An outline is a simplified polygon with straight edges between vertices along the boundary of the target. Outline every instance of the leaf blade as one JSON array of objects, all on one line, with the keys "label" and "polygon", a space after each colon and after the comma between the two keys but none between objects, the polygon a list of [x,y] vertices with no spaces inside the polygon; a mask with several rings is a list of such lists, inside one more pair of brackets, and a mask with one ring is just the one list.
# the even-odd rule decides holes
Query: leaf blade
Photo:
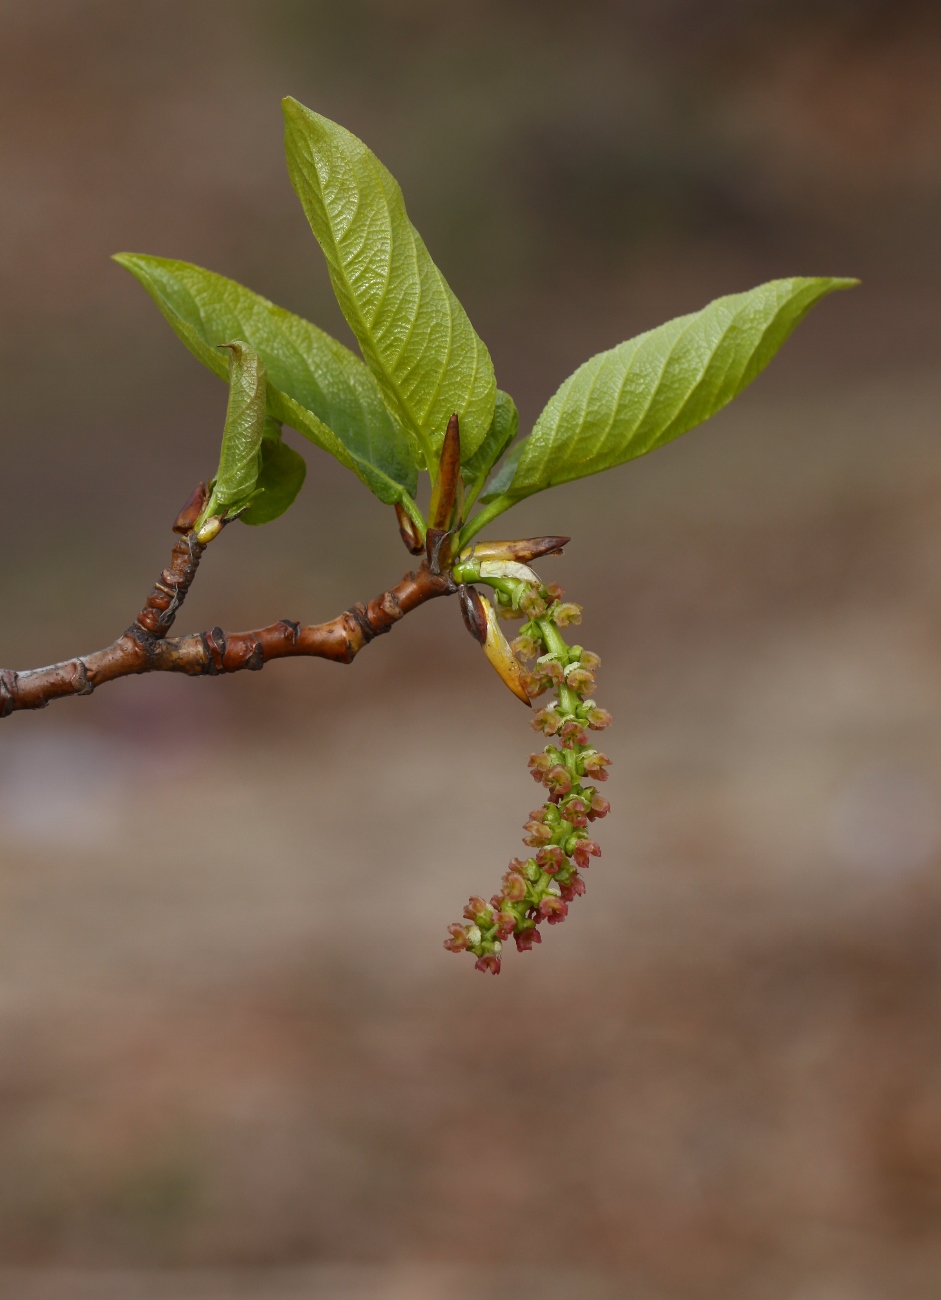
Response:
[{"label": "leaf blade", "polygon": [[234,335],[245,338],[261,355],[268,371],[268,405],[276,419],[289,424],[354,471],[383,500],[390,504],[401,497],[401,489],[414,494],[418,467],[407,435],[389,414],[373,378],[364,363],[347,348],[309,322],[281,308],[238,283],[190,263],[138,254],[117,254],[114,259],[131,272],[151,296],[178,336],[201,362],[225,379],[228,367],[215,345]]},{"label": "leaf blade", "polygon": [[260,467],[257,480],[257,495],[239,516],[240,521],[251,526],[260,526],[281,516],[293,503],[303,485],[306,475],[306,465],[302,456],[282,440],[280,424],[268,418],[260,450]]},{"label": "leaf blade", "polygon": [[408,218],[399,185],[374,154],[352,133],[289,98],[284,100],[285,142],[290,177],[312,229],[324,253],[336,297],[390,409],[413,434],[433,475],[450,415],[458,412],[466,455],[472,455],[487,435],[494,409],[496,387],[490,355]]},{"label": "leaf blade", "polygon": [[510,395],[498,389],[496,393],[495,409],[490,428],[484,440],[473,455],[465,461],[463,468],[466,490],[466,505],[470,506],[478,495],[492,468],[504,455],[517,435],[519,426],[519,414],[515,403]]},{"label": "leaf blade", "polygon": [[265,429],[266,393],[267,384],[264,364],[259,355],[241,340],[237,339],[221,346],[229,350],[229,395],[218,468],[209,500],[203,512],[203,517],[236,515],[248,505],[256,489],[260,466],[260,451]]},{"label": "leaf blade", "polygon": [[831,277],[797,277],[767,283],[747,292],[718,299],[699,312],[675,319],[588,360],[561,385],[522,444],[513,480],[494,485],[515,500],[552,486],[607,469],[648,453],[708,419],[752,382],[814,305],[834,290],[850,287],[857,282]]}]

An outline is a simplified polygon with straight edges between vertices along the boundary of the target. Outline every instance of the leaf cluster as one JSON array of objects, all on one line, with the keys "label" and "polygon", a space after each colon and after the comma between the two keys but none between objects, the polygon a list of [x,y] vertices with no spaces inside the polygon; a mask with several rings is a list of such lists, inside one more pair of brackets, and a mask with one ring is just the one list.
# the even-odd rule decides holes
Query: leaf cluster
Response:
[{"label": "leaf cluster", "polygon": [[408,217],[400,187],[378,158],[352,133],[289,98],[284,101],[286,155],[290,178],[326,261],[334,293],[360,348],[361,357],[311,323],[223,276],[189,263],[135,253],[116,256],[148,291],[178,336],[201,362],[230,383],[230,401],[218,471],[204,518],[214,513],[256,525],[276,518],[292,503],[304,480],[304,460],[280,438],[285,423],[349,468],[379,499],[406,512],[423,538],[428,524],[414,499],[421,472],[435,482],[449,419],[458,414],[464,509],[462,543],[502,512],[529,495],[644,455],[708,419],[752,382],[811,308],[829,293],[857,282],[833,277],[792,277],[719,299],[702,308],[592,357],[560,386],[526,437],[518,440],[519,416],[512,397],[498,389],[490,354]]}]

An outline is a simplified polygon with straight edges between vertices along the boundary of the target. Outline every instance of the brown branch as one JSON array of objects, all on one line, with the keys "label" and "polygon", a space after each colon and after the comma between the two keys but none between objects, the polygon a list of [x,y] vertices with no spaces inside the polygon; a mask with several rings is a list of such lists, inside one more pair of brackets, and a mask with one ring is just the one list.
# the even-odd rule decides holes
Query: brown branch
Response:
[{"label": "brown branch", "polygon": [[348,664],[376,636],[386,632],[406,614],[431,598],[452,594],[458,589],[449,574],[434,573],[426,563],[366,605],[359,603],[332,620],[319,625],[302,625],[285,619],[263,629],[230,634],[217,627],[211,631],[171,639],[166,636],[191,585],[204,549],[191,531],[175,545],[170,566],[161,574],[140,614],[123,635],[105,649],[47,667],[22,671],[0,670],[0,718],[18,710],[43,708],[53,699],[92,693],[98,686],[121,677],[155,671],[181,672],[193,676],[212,676],[244,670],[259,670],[270,660],[295,656],[321,657]]}]

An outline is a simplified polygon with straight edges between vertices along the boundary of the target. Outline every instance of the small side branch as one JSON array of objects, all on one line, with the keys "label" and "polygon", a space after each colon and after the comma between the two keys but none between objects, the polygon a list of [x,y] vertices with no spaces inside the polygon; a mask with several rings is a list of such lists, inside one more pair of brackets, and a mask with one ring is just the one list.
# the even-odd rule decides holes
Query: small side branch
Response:
[{"label": "small side branch", "polygon": [[191,531],[175,544],[170,566],[161,574],[140,614],[124,634],[107,648],[46,667],[22,671],[0,670],[0,718],[18,710],[43,708],[54,699],[91,694],[98,686],[121,677],[157,671],[181,672],[191,676],[213,676],[245,670],[257,671],[273,659],[301,656],[320,657],[348,664],[368,642],[391,629],[403,616],[432,598],[452,594],[458,589],[449,574],[434,574],[426,563],[367,604],[359,603],[327,623],[306,626],[286,619],[255,631],[228,633],[219,628],[178,638],[166,637],[193,580],[204,549]]}]

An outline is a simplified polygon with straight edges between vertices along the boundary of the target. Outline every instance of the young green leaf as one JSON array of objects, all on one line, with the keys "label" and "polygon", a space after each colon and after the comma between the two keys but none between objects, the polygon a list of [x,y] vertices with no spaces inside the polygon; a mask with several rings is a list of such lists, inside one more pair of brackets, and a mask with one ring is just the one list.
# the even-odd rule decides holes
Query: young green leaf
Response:
[{"label": "young green leaf", "polygon": [[509,477],[510,457],[486,492],[487,504],[465,532],[465,538],[520,499],[540,490],[610,468],[651,451],[713,416],[756,377],[811,308],[830,292],[857,284],[853,279],[795,277],[766,283],[750,291],[717,299],[701,311],[676,319],[590,359],[567,379],[545,407],[530,435],[512,450],[517,466]]},{"label": "young green leaf", "polygon": [[258,526],[276,519],[288,509],[298,495],[306,476],[306,465],[302,456],[282,441],[280,424],[268,417],[260,450],[260,467],[256,487],[256,495],[248,506],[238,517],[242,523]]},{"label": "young green leaf", "polygon": [[464,455],[472,456],[487,435],[495,407],[495,379],[489,353],[409,220],[399,185],[375,156],[355,135],[289,98],[284,101],[286,151],[290,178],[325,256],[336,297],[391,410],[414,437],[433,475],[451,413],[459,414]]},{"label": "young green leaf", "polygon": [[255,494],[260,466],[260,451],[265,429],[266,411],[266,372],[261,358],[243,341],[235,340],[221,346],[230,352],[229,370],[230,382],[229,396],[218,469],[209,500],[202,514],[201,519],[231,516],[246,508]]},{"label": "young green leaf", "polygon": [[391,504],[414,492],[417,480],[417,465],[408,436],[390,415],[368,368],[350,350],[307,321],[275,305],[236,282],[186,262],[133,254],[118,254],[114,259],[132,273],[149,293],[180,338],[199,360],[221,377],[227,377],[227,365],[217,346],[232,336],[243,338],[261,355],[268,372],[268,406],[275,418],[292,426],[355,472],[381,500]]},{"label": "young green leaf", "polygon": [[472,457],[464,460],[463,471],[465,486],[465,509],[473,503],[492,468],[504,454],[517,435],[519,422],[518,411],[512,397],[498,388],[496,395],[496,402],[492,421],[486,437]]}]

